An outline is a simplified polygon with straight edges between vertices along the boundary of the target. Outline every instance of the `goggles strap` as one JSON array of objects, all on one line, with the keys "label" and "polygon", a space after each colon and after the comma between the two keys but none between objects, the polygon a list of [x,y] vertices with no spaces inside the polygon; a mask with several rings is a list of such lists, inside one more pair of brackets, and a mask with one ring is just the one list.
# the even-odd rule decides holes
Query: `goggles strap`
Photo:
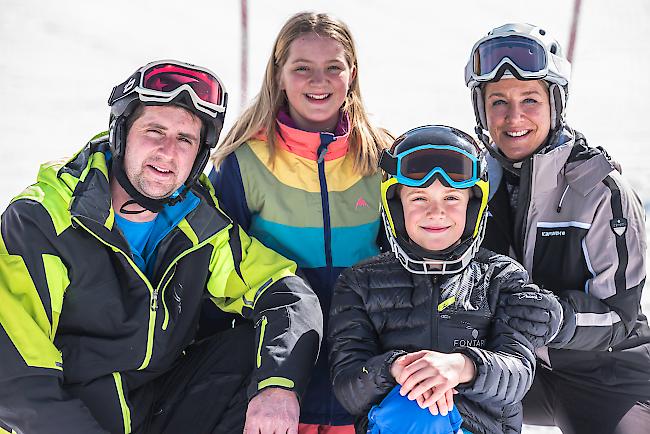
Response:
[{"label": "goggles strap", "polygon": [[388,150],[384,150],[381,155],[379,163],[379,167],[385,171],[388,174],[392,176],[397,176],[397,161],[398,161],[396,157],[392,156]]}]

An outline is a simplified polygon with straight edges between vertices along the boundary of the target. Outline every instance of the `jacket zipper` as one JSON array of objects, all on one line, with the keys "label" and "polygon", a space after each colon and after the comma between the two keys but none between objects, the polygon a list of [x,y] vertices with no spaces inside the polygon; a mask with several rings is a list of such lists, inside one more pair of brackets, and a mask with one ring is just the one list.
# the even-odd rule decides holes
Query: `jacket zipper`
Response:
[{"label": "jacket zipper", "polygon": [[[526,222],[531,204],[532,193],[533,167],[533,158],[529,158],[529,164],[524,164],[522,168],[520,180],[519,195],[517,207],[517,211],[515,221],[514,248],[518,262],[525,265],[525,258],[526,226]],[[524,181],[524,176],[525,174],[526,192],[522,191],[522,181]]]},{"label": "jacket zipper", "polygon": [[320,135],[321,143],[317,150],[318,159],[317,160],[322,205],[324,230],[324,242],[326,265],[330,269],[332,266],[331,231],[331,223],[329,205],[329,196],[325,171],[325,154],[327,153],[329,144],[336,139],[333,135],[321,133]]},{"label": "jacket zipper", "polygon": [[439,299],[438,276],[432,276],[431,281],[433,286],[432,291],[430,311],[432,315],[431,340],[432,349],[438,348],[438,340],[439,332],[438,334],[440,314],[438,311]]},{"label": "jacket zipper", "polygon": [[[333,134],[321,133],[320,138],[321,143],[317,150],[317,160],[323,215],[323,228],[325,257],[327,270],[331,273],[333,264],[332,256],[331,237],[331,224],[329,204],[329,195],[325,171],[325,156],[328,150],[328,146],[337,139]],[[330,396],[328,404],[327,414],[331,425],[332,415],[335,400],[334,396]]]},{"label": "jacket zipper", "polygon": [[[72,217],[72,220],[103,244],[110,248],[115,252],[122,254],[132,268],[141,279],[148,289],[151,295],[149,321],[148,328],[146,349],[144,358],[137,370],[143,370],[149,365],[153,349],[156,318],[156,313],[158,309],[158,296],[160,292],[160,285],[164,282],[169,283],[171,277],[167,280],[165,279],[170,270],[175,269],[177,262],[184,257],[192,252],[201,248],[206,244],[210,242],[214,236],[207,239],[200,243],[196,244],[173,259],[163,274],[158,286],[154,288],[146,277],[133,261],[130,256],[121,249],[106,241],[83,224],[78,217]],[[228,230],[229,226],[224,229]]]},{"label": "jacket zipper", "polygon": [[263,346],[263,341],[268,320],[265,314],[258,321],[255,326],[259,331],[258,345],[256,357],[256,364],[257,368],[261,368],[261,354]]},{"label": "jacket zipper", "polygon": [[102,243],[116,252],[118,252],[123,255],[131,267],[138,275],[149,290],[151,295],[149,319],[146,350],[144,358],[141,365],[136,369],[141,370],[147,367],[150,361],[153,348],[153,338],[156,318],[157,304],[158,288],[154,289],[146,277],[133,261],[129,255],[119,248],[106,241],[87,227],[76,217],[72,217],[72,220]]}]

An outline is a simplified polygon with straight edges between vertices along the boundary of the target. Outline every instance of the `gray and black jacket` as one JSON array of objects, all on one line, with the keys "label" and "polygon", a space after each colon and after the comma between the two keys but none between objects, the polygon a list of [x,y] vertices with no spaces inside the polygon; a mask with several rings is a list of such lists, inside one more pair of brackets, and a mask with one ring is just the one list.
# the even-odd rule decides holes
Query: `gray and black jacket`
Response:
[{"label": "gray and black jacket", "polygon": [[390,373],[391,363],[401,354],[427,349],[443,352],[461,352],[469,357],[476,365],[476,377],[472,382],[458,385],[454,401],[464,419],[463,426],[474,433],[512,433],[520,431],[522,420],[520,401],[532,383],[535,359],[532,347],[525,337],[495,317],[497,302],[502,295],[525,291],[540,291],[535,285],[528,285],[528,274],[513,259],[481,249],[474,260],[461,273],[450,276],[429,276],[413,274],[406,271],[390,251],[345,270],[337,283],[333,296],[328,335],[330,371],[335,394],[344,407],[356,417],[357,432],[363,432],[371,405],[378,404],[397,383]]},{"label": "gray and black jacket", "polygon": [[646,275],[646,249],[645,216],[641,201],[601,149],[591,148],[580,133],[566,130],[561,144],[525,160],[521,168],[516,209],[512,212],[505,180],[498,164],[490,164],[490,178],[496,189],[489,202],[490,215],[483,245],[497,252],[510,255],[522,263],[536,284],[552,291],[568,303],[569,309],[565,323],[576,323],[575,332],[570,334],[562,341],[537,350],[538,358],[558,375],[582,384],[607,390],[618,390],[642,397],[650,397],[650,332],[645,315],[641,312],[640,301]]}]

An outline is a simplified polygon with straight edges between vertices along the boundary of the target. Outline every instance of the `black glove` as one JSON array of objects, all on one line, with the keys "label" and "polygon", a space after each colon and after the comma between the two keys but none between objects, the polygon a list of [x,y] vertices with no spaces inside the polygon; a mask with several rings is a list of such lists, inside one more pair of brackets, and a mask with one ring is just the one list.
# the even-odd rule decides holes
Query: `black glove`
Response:
[{"label": "black glove", "polygon": [[499,300],[496,316],[502,319],[510,326],[521,333],[537,348],[545,346],[557,336],[563,324],[563,307],[558,298],[552,293],[545,290],[531,291],[509,294]]}]

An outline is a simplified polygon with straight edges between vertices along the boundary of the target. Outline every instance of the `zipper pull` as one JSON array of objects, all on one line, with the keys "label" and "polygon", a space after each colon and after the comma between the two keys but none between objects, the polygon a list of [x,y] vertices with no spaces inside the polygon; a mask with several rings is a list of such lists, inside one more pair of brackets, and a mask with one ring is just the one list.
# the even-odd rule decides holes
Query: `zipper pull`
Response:
[{"label": "zipper pull", "polygon": [[267,318],[266,315],[262,315],[262,316],[255,324],[255,328],[258,328],[262,322],[267,322]]},{"label": "zipper pull", "polygon": [[151,306],[151,310],[153,311],[157,311],[158,307],[158,288],[155,288],[152,295]]},{"label": "zipper pull", "polygon": [[328,150],[328,146],[337,138],[331,133],[320,133],[320,137],[321,143],[317,150],[317,163],[322,163]]}]

